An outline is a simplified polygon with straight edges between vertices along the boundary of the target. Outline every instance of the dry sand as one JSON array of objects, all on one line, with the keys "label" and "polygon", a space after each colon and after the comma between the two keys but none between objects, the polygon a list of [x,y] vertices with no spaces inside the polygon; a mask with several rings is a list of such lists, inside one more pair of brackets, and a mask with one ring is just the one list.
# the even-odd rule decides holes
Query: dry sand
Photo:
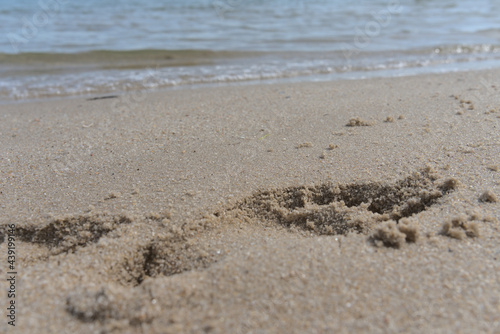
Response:
[{"label": "dry sand", "polygon": [[16,328],[7,325],[5,291],[2,296],[2,318],[0,332],[39,333],[355,333],[500,333],[500,105],[498,81],[500,71],[489,71],[354,81],[188,89],[93,100],[81,98],[0,106],[1,162],[0,224],[5,242],[0,245],[1,291],[8,290],[6,225],[16,223],[17,277],[16,294],[17,315]]}]

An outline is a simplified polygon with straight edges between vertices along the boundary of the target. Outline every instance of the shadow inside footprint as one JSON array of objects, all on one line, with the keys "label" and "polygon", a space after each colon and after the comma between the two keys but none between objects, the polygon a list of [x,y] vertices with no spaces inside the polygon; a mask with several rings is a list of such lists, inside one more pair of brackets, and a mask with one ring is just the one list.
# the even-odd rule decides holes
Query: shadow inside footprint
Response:
[{"label": "shadow inside footprint", "polygon": [[262,191],[240,201],[236,205],[225,211],[225,216],[234,216],[238,218],[246,218],[260,222],[275,222],[281,225],[292,228],[300,228],[312,231],[318,234],[346,234],[350,232],[363,232],[371,229],[373,224],[382,221],[393,220],[398,221],[402,218],[411,216],[425,210],[457,187],[458,183],[455,179],[440,180],[436,173],[424,169],[392,184],[379,182],[346,184],[324,184],[317,186],[304,186]]},{"label": "shadow inside footprint", "polygon": [[21,241],[41,244],[47,246],[51,251],[52,255],[56,255],[65,252],[97,242],[102,237],[117,228],[123,224],[130,224],[132,220],[128,217],[124,215],[115,216],[104,214],[88,214],[77,216],[69,216],[53,220],[45,224],[39,225],[20,226],[16,228],[16,233]]},{"label": "shadow inside footprint", "polygon": [[131,257],[127,258],[121,267],[122,269],[118,277],[122,277],[118,281],[123,284],[135,286],[139,285],[148,277],[152,278],[160,276],[170,276],[193,270],[199,270],[207,267],[218,259],[216,256],[201,248],[197,245],[192,244],[187,238],[176,236],[178,237],[158,238],[139,248]]}]

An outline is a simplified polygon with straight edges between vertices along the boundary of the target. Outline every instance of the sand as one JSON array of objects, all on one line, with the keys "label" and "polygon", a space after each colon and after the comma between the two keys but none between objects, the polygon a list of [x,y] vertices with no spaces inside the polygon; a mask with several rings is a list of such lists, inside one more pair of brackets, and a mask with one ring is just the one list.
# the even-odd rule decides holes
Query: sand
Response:
[{"label": "sand", "polygon": [[7,261],[9,224],[15,224],[16,270],[16,327],[7,324],[7,296],[3,293],[0,332],[39,333],[290,333],[496,333],[500,327],[500,151],[499,70],[352,81],[194,88],[152,93],[137,93],[102,99],[79,98],[0,105],[0,179],[2,291],[9,290]]}]

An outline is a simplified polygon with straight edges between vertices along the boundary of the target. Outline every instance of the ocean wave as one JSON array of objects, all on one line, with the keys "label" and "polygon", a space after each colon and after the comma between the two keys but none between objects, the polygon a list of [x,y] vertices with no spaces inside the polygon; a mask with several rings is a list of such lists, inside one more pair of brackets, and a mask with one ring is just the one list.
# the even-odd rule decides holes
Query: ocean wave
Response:
[{"label": "ocean wave", "polygon": [[[188,85],[230,83],[297,78],[304,80],[323,78],[332,79],[344,75],[361,78],[378,73],[384,76],[398,76],[411,70],[440,67],[448,71],[461,67],[465,64],[492,63],[500,66],[500,45],[452,45],[406,51],[360,52],[347,59],[342,52],[310,52],[280,53],[218,52],[199,50],[189,50],[93,51],[88,58],[83,54],[39,54],[23,54],[6,66],[3,60],[0,69],[0,100],[4,101],[39,98],[156,89]],[[165,56],[182,60],[178,65],[155,63],[158,59],[165,60]],[[117,59],[114,64],[106,66],[112,59]],[[11,55],[0,55],[0,60],[7,58]]]}]

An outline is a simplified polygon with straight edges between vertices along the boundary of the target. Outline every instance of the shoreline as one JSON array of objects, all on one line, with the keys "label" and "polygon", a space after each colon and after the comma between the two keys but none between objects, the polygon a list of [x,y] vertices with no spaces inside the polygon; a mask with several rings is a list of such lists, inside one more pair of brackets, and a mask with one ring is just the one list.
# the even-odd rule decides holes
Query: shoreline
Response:
[{"label": "shoreline", "polygon": [[322,52],[272,52],[262,53],[227,51],[179,50],[97,51],[81,54],[34,54],[2,55],[7,58],[0,68],[1,78],[5,81],[0,83],[0,103],[5,104],[21,101],[94,95],[104,92],[111,94],[128,94],[138,91],[156,91],[201,86],[236,85],[303,82],[322,82],[383,77],[394,77],[435,73],[457,72],[498,68],[498,47],[490,45],[477,45],[471,46],[449,45],[432,47],[421,50],[360,51],[349,55],[339,50]]},{"label": "shoreline", "polygon": [[[0,100],[0,105],[13,105],[27,103],[33,103],[77,99],[98,99],[110,96],[121,98],[134,95],[141,95],[183,90],[194,90],[208,88],[217,88],[262,85],[275,85],[321,83],[327,83],[343,81],[352,81],[376,79],[385,79],[431,75],[474,72],[480,73],[490,71],[496,71],[500,69],[498,66],[493,66],[488,62],[484,62],[480,64],[474,64],[464,63],[462,68],[456,68],[443,72],[443,66],[428,67],[416,69],[414,68],[407,68],[395,75],[394,70],[379,71],[347,72],[331,74],[319,74],[303,76],[296,76],[255,80],[253,79],[235,81],[186,84],[168,86],[164,86],[159,88],[134,89],[126,91],[116,90],[107,90],[107,91],[73,95],[48,96],[35,98],[21,99]],[[457,67],[460,64],[450,64]]]},{"label": "shoreline", "polygon": [[[320,330],[343,332],[411,332],[438,331],[493,332],[500,324],[499,262],[500,254],[500,99],[499,69],[493,70],[313,83],[309,82],[206,87],[136,94],[135,100],[105,99],[89,101],[81,97],[0,105],[2,211],[0,226],[16,223],[19,276],[18,297],[20,315],[16,330],[45,333],[61,331],[155,332],[230,332],[267,331],[295,333]],[[7,254],[7,242],[0,243],[0,254]],[[0,326],[7,333],[10,326],[4,320]]]}]

